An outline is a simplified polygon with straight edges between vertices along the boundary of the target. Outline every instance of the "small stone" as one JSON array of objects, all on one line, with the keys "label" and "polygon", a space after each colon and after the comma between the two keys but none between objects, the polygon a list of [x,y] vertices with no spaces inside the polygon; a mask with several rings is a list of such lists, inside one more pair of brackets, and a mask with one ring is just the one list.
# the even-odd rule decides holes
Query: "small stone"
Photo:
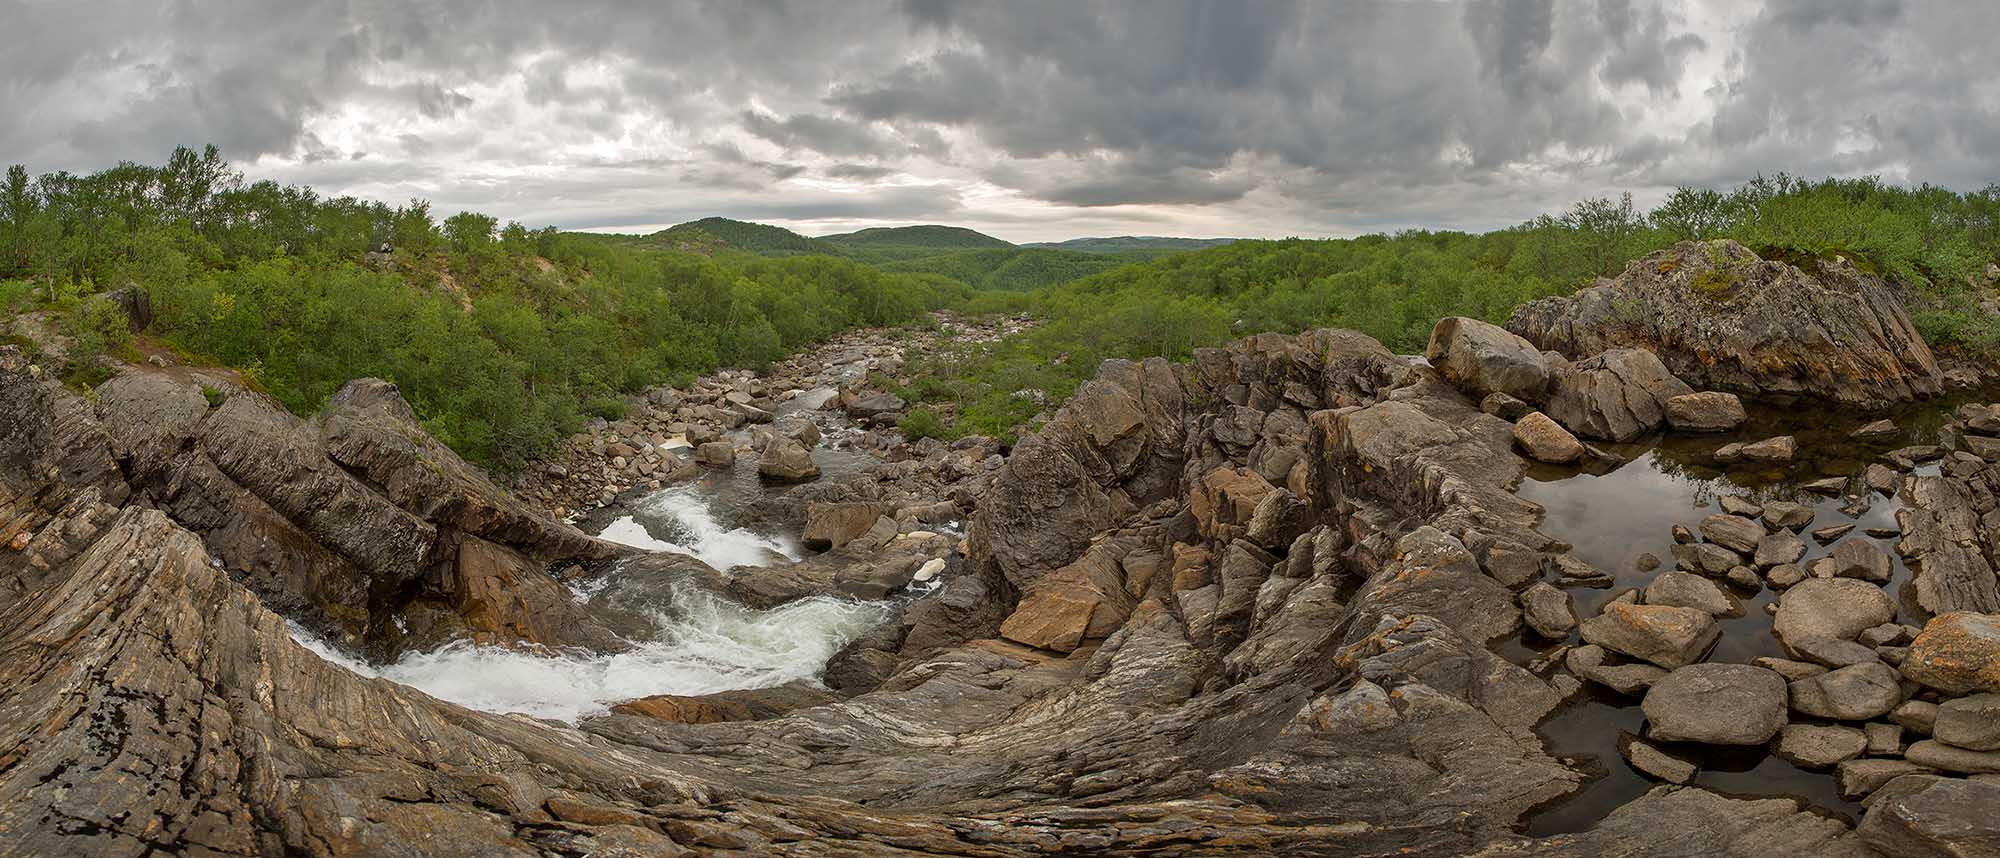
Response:
[{"label": "small stone", "polygon": [[1874,648],[1856,642],[1827,638],[1808,638],[1788,642],[1788,648],[1796,655],[1803,659],[1832,668],[1838,668],[1880,661]]},{"label": "small stone", "polygon": [[1779,463],[1793,461],[1797,452],[1797,442],[1793,436],[1780,436],[1761,441],[1745,444],[1741,449],[1741,454],[1744,459],[1756,462]]},{"label": "small stone", "polygon": [[1880,756],[1893,756],[1901,753],[1903,727],[1894,723],[1871,722],[1862,726],[1867,739],[1867,754]]},{"label": "small stone", "polygon": [[1849,437],[1857,440],[1876,439],[1895,435],[1899,430],[1894,421],[1887,419],[1882,419],[1867,424],[1851,432]]},{"label": "small stone", "polygon": [[1890,721],[1912,732],[1927,736],[1931,734],[1940,708],[1938,704],[1926,701],[1908,700],[1901,704],[1889,714]]},{"label": "small stone", "polygon": [[1873,647],[1903,644],[1910,640],[1906,627],[1897,623],[1886,623],[1864,630],[1859,637],[1859,641],[1863,644]]},{"label": "small stone", "polygon": [[1481,410],[1485,413],[1509,421],[1517,421],[1535,410],[1533,406],[1514,396],[1501,392],[1495,392],[1486,396],[1480,403]]},{"label": "small stone", "polygon": [[1567,638],[1576,625],[1573,602],[1569,595],[1545,582],[1538,582],[1525,590],[1519,598],[1525,620],[1532,630],[1544,637],[1555,639]]},{"label": "small stone", "polygon": [[1842,726],[1807,724],[1788,724],[1780,732],[1772,753],[1803,768],[1814,769],[1830,768],[1843,761],[1859,757],[1867,748],[1867,738],[1862,730]]},{"label": "small stone", "polygon": [[1809,716],[1838,720],[1863,721],[1886,715],[1902,702],[1903,697],[1896,671],[1885,663],[1874,662],[1836,669],[1818,676],[1792,682],[1790,686],[1791,706],[1793,710]]},{"label": "small stone", "polygon": [[1813,538],[1823,545],[1831,543],[1846,535],[1855,528],[1854,524],[1849,523],[1820,528],[1812,531]]},{"label": "small stone", "polygon": [[1552,562],[1563,586],[1577,586],[1597,588],[1611,586],[1615,579],[1569,553],[1553,556]]},{"label": "small stone", "polygon": [[1691,783],[1698,769],[1695,764],[1676,756],[1670,755],[1643,741],[1627,737],[1621,740],[1621,753],[1630,765],[1639,772],[1670,783],[1685,784]]},{"label": "small stone", "polygon": [[1845,578],[1853,578],[1878,583],[1886,583],[1891,579],[1892,561],[1887,554],[1872,544],[1861,540],[1847,540],[1835,546],[1830,556],[1834,564],[1834,575]]},{"label": "small stone", "polygon": [[1672,527],[1672,537],[1675,543],[1680,544],[1690,544],[1694,542],[1696,538],[1694,532],[1684,525],[1677,524]]},{"label": "small stone", "polygon": [[1913,763],[1939,770],[1969,774],[1980,773],[2000,773],[2000,751],[1981,751],[1956,747],[1934,739],[1915,742],[1905,751],[1905,759]]},{"label": "small stone", "polygon": [[1901,477],[1895,470],[1878,463],[1871,463],[1864,472],[1864,481],[1872,491],[1885,495],[1893,496],[1900,482]]},{"label": "small stone", "polygon": [[1667,674],[1666,670],[1651,664],[1637,663],[1618,665],[1606,665],[1607,650],[1595,645],[1585,645],[1570,649],[1565,657],[1565,666],[1572,674],[1626,695],[1638,695]]},{"label": "small stone", "polygon": [[1666,605],[1693,608],[1718,617],[1740,613],[1740,607],[1732,597],[1708,579],[1678,571],[1660,573],[1644,590],[1645,603],[1649,605]]},{"label": "small stone", "polygon": [[1723,495],[1718,500],[1718,504],[1725,513],[1742,516],[1755,519],[1761,516],[1763,507],[1739,496],[1731,495]]},{"label": "small stone", "polygon": [[1755,665],[1774,671],[1784,677],[1788,682],[1820,675],[1827,672],[1828,668],[1822,665],[1806,662],[1773,657],[1759,657],[1752,660]]},{"label": "small stone", "polygon": [[1781,590],[1789,588],[1804,580],[1806,576],[1806,572],[1795,564],[1782,564],[1771,568],[1766,573],[1765,578],[1772,588]]},{"label": "small stone", "polygon": [[1836,777],[1841,797],[1850,800],[1857,800],[1867,796],[1895,778],[1905,775],[1930,773],[1934,770],[1904,760],[1892,759],[1855,759],[1841,762],[1837,768]]},{"label": "small stone", "polygon": [[1809,506],[1789,501],[1774,501],[1765,504],[1763,519],[1769,525],[1775,528],[1782,528],[1797,531],[1809,525],[1815,516],[1815,510]]},{"label": "small stone", "polygon": [[1754,569],[1748,566],[1737,566],[1731,568],[1726,574],[1726,578],[1732,585],[1746,590],[1755,591],[1761,589],[1761,580]]},{"label": "small stone", "polygon": [[1700,531],[1706,539],[1740,554],[1752,554],[1767,532],[1754,520],[1740,516],[1725,514],[1707,516],[1700,524]]},{"label": "small stone", "polygon": [[1812,481],[1802,484],[1799,488],[1810,493],[1836,496],[1844,493],[1848,480],[1843,477],[1832,477]]},{"label": "small stone", "polygon": [[1806,545],[1797,535],[1787,530],[1782,530],[1766,535],[1757,544],[1754,555],[1754,563],[1761,568],[1768,568],[1785,564],[1792,564],[1802,559],[1808,550]]},{"label": "small stone", "polygon": [[937,576],[946,567],[946,560],[942,558],[934,558],[922,564],[913,576],[913,580],[917,582],[928,582]]},{"label": "small stone", "polygon": [[1634,568],[1640,572],[1651,572],[1659,568],[1661,564],[1660,558],[1651,553],[1640,553],[1634,559]]},{"label": "small stone", "polygon": [[1945,701],[1938,706],[1932,735],[1937,740],[1962,748],[1981,751],[2000,751],[2000,693],[1983,693]]}]

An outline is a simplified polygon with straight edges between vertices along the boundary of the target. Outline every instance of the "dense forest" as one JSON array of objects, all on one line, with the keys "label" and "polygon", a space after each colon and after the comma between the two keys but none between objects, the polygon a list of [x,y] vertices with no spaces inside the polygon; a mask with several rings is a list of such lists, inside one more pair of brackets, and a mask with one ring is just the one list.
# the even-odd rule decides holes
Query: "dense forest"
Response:
[{"label": "dense forest", "polygon": [[[31,179],[24,167],[12,167],[0,187],[0,315],[43,325],[74,340],[56,368],[71,384],[88,388],[108,375],[99,356],[138,357],[123,314],[106,293],[127,288],[147,292],[156,316],[148,338],[187,361],[225,363],[299,413],[310,413],[351,377],[378,376],[397,381],[433,433],[470,458],[503,469],[519,465],[578,426],[587,415],[616,416],[623,406],[618,394],[727,365],[758,366],[847,327],[905,322],[970,296],[963,284],[933,275],[891,273],[829,255],[772,258],[663,252],[461,212],[439,221],[420,200],[396,207],[263,182],[246,185],[212,147],[203,153],[178,149],[162,168],[127,163],[90,176],[55,172]],[[10,340],[33,350],[36,341],[15,334]]]},{"label": "dense forest", "polygon": [[1871,178],[1812,182],[1783,175],[1755,180],[1729,193],[1683,187],[1650,212],[1639,211],[1629,198],[1585,200],[1567,212],[1484,234],[1414,231],[1337,240],[1242,241],[1120,268],[1036,292],[1029,310],[1044,321],[1038,328],[1002,343],[963,348],[918,368],[916,380],[900,393],[926,406],[912,415],[911,429],[927,434],[1009,434],[1066,396],[1106,358],[1162,355],[1174,358],[1251,333],[1331,326],[1359,329],[1403,352],[1421,352],[1438,317],[1463,314],[1501,322],[1521,301],[1567,292],[1619,271],[1631,260],[1683,240],[1730,237],[1773,259],[1844,258],[1905,285],[1918,326],[1933,344],[2000,358],[2000,323],[1977,305],[1988,297],[1985,267],[2000,259],[2000,185],[1966,195],[1930,186],[1902,188]]},{"label": "dense forest", "polygon": [[[1567,212],[1484,234],[1416,231],[1333,240],[1236,241],[1162,256],[1157,249],[1105,253],[1013,246],[969,230],[938,226],[877,230],[814,239],[772,226],[713,218],[643,237],[538,230],[465,211],[439,220],[421,200],[395,207],[265,182],[247,183],[212,149],[180,149],[160,168],[127,163],[89,176],[9,169],[0,194],[0,333],[32,350],[60,333],[66,352],[40,356],[73,385],[87,389],[109,375],[101,356],[138,359],[140,346],[172,351],[183,361],[225,363],[299,413],[311,413],[348,378],[375,375],[398,382],[433,432],[472,459],[503,470],[521,465],[591,416],[618,415],[624,393],[727,365],[756,367],[848,327],[915,322],[928,310],[1031,312],[1042,324],[1002,343],[962,346],[914,367],[910,384],[879,380],[916,402],[905,429],[915,435],[1013,434],[1071,391],[1105,357],[1184,356],[1244,334],[1332,325],[1359,329],[1402,351],[1420,351],[1436,318],[1456,314],[1503,320],[1519,302],[1572,290],[1679,240],[1731,236],[1775,259],[1847,257],[1906,286],[1918,324],[1935,345],[2000,355],[2000,328],[1983,308],[1985,267],[2000,258],[2000,186],[1971,194],[1863,180],[1758,179],[1730,192],[1682,188],[1649,213],[1624,200],[1588,199]],[[124,289],[148,294],[157,318],[138,340],[112,295]]]}]

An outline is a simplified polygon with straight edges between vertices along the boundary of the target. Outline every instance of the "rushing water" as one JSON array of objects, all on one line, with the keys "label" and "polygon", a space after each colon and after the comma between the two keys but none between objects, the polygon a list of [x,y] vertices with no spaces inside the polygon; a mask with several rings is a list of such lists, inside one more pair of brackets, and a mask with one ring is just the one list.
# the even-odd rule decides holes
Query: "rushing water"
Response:
[{"label": "rushing water", "polygon": [[[1894,530],[1899,499],[1870,493],[1854,479],[1846,496],[1828,497],[1802,491],[1802,484],[1827,476],[1854,477],[1883,453],[1906,445],[1936,443],[1938,428],[1957,400],[1914,407],[1894,416],[1902,430],[1893,437],[1858,442],[1847,435],[1867,419],[1856,415],[1802,414],[1759,408],[1743,431],[1729,435],[1669,436],[1653,445],[1616,448],[1629,461],[1605,473],[1580,473],[1576,470],[1535,465],[1517,492],[1547,509],[1542,532],[1573,544],[1575,554],[1616,579],[1610,589],[1569,588],[1579,619],[1589,618],[1618,593],[1643,586],[1673,566],[1671,528],[1677,523],[1695,530],[1703,517],[1720,512],[1719,498],[1732,494],[1758,504],[1785,499],[1812,506],[1816,516],[1800,535],[1808,548],[1802,568],[1848,539],[1870,542],[1893,558],[1893,578],[1885,587],[1899,605],[1898,621],[1922,625],[1910,591],[1910,572],[1894,548],[1894,538],[1867,534]],[[1644,734],[1640,700],[1586,683],[1587,688],[1539,728],[1552,754],[1585,763],[1597,775],[1581,792],[1541,810],[1529,819],[1526,833],[1537,836],[1583,830],[1657,783],[1632,769],[1619,753],[1620,742]],[[1655,743],[1701,766],[1693,783],[1728,795],[1794,798],[1827,815],[1858,822],[1861,806],[1841,798],[1830,772],[1802,770],[1765,749]],[[1741,613],[1721,619],[1723,634],[1706,661],[1746,663],[1758,656],[1784,656],[1771,632],[1772,618],[1765,610],[1780,594],[1767,587],[1752,593],[1715,580],[1740,603]],[[1786,465],[1716,464],[1713,451],[1729,441],[1756,440],[1782,434],[1793,434],[1799,440],[1800,460]],[[1546,642],[1526,632],[1505,649],[1524,662],[1577,640]],[[1811,536],[1812,530],[1846,524],[1855,529],[1825,545]],[[1639,557],[1648,553],[1662,562],[1654,571],[1640,571]],[[1918,472],[1935,473],[1935,464]]]},{"label": "rushing water", "polygon": [[724,572],[740,567],[797,561],[803,554],[797,541],[789,537],[766,536],[744,527],[733,527],[722,524],[698,488],[676,487],[659,491],[634,502],[626,514],[611,520],[598,535],[607,540],[654,551],[669,551],[693,556]]}]

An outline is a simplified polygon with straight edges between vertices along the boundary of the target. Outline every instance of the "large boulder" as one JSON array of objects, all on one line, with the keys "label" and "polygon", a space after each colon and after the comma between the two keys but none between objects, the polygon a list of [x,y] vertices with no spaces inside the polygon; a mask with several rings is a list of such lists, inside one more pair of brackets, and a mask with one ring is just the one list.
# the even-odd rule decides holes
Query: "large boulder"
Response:
[{"label": "large boulder", "polygon": [[1667,417],[1669,425],[1678,432],[1727,432],[1740,427],[1747,419],[1747,412],[1736,394],[1715,391],[1682,394],[1671,398],[1667,401]]},{"label": "large boulder", "polygon": [[775,482],[788,483],[809,481],[818,477],[820,470],[810,451],[796,440],[785,436],[778,436],[771,439],[764,448],[758,460],[758,473],[764,479]]},{"label": "large boulder", "polygon": [[1805,715],[1836,720],[1863,721],[1886,715],[1904,700],[1895,669],[1878,661],[1845,667],[1792,682],[1790,688],[1791,707]]},{"label": "large boulder", "polygon": [[1903,674],[1913,681],[1950,694],[1963,694],[1973,692],[2000,692],[2000,616],[1968,612],[1953,612],[1933,618],[1911,644],[1902,667]]},{"label": "large boulder", "polygon": [[1720,626],[1710,613],[1693,608],[1662,605],[1641,605],[1615,602],[1606,605],[1601,613],[1583,622],[1580,629],[1584,641],[1673,670],[1696,662],[1720,636]]},{"label": "large boulder", "polygon": [[1632,262],[1617,278],[1566,297],[1545,298],[1519,306],[1505,327],[1539,347],[1581,359],[1619,348],[1644,348],[1656,354],[1676,377],[1704,388],[1754,395],[1805,394],[1855,405],[1878,406],[1939,393],[1943,375],[1892,285],[1842,259],[1816,262],[1807,270],[1764,259],[1732,240],[1683,243]]},{"label": "large boulder", "polygon": [[1865,842],[1887,858],[1965,858],[2000,855],[2000,824],[1995,824],[1994,811],[2000,807],[2000,783],[1910,773],[1887,782],[1872,799],[1857,832]]},{"label": "large boulder", "polygon": [[1586,450],[1576,437],[1551,418],[1540,412],[1531,412],[1515,423],[1513,434],[1516,443],[1532,458],[1538,461],[1554,464],[1570,464],[1586,456]]},{"label": "large boulder", "polygon": [[1760,745],[1770,740],[1787,722],[1787,692],[1784,677],[1767,669],[1750,665],[1710,663],[1690,665],[1673,670],[1649,688],[1642,703],[1650,738],[1662,741],[1683,741],[1725,745]]},{"label": "large boulder", "polygon": [[1693,392],[1684,382],[1674,377],[1653,353],[1641,349],[1613,349],[1564,367],[1554,374],[1546,410],[1557,421],[1582,436],[1618,442],[1631,442],[1657,429],[1667,418],[1667,403],[1674,398]]},{"label": "large boulder", "polygon": [[1527,402],[1541,402],[1551,379],[1550,359],[1528,341],[1488,322],[1464,317],[1445,317],[1434,327],[1426,352],[1427,359],[1446,377],[1477,401],[1493,393],[1502,393]]},{"label": "large boulder", "polygon": [[1864,630],[1891,621],[1895,615],[1894,601],[1881,588],[1865,581],[1835,578],[1827,579],[1813,578],[1789,588],[1781,595],[1772,630],[1784,644],[1816,638],[1852,640]]}]

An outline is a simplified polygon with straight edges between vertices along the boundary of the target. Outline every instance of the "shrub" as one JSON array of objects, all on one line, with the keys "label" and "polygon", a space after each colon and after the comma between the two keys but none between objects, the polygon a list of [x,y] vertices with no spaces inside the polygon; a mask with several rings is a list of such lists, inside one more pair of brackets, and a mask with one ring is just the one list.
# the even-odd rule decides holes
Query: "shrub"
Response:
[{"label": "shrub", "polygon": [[920,407],[909,410],[899,422],[899,428],[907,440],[914,441],[924,438],[936,438],[943,439],[947,437],[947,429],[937,413],[927,408]]}]

